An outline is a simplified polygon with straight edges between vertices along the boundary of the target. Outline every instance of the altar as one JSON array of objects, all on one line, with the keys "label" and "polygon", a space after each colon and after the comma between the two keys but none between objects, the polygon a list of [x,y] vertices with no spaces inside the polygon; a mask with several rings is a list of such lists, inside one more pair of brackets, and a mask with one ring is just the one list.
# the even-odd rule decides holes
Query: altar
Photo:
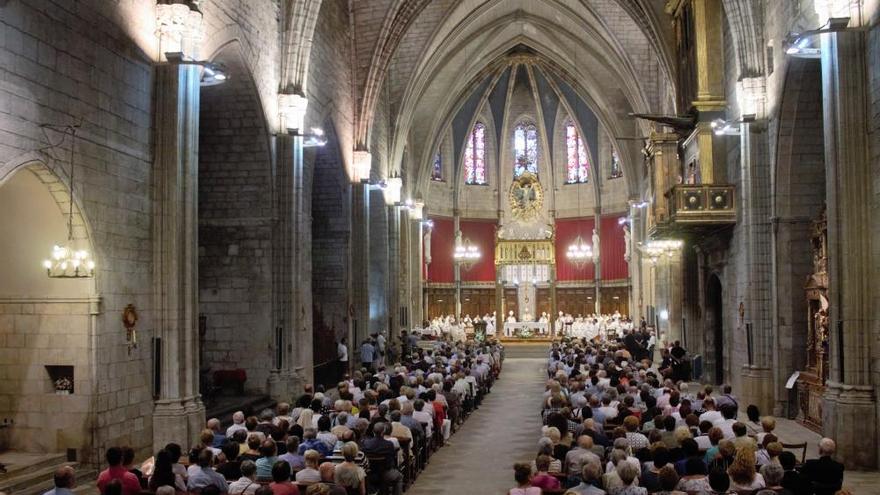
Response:
[{"label": "altar", "polygon": [[504,325],[504,336],[509,337],[522,334],[524,329],[527,329],[531,332],[532,336],[549,335],[549,323],[545,322],[506,322]]}]

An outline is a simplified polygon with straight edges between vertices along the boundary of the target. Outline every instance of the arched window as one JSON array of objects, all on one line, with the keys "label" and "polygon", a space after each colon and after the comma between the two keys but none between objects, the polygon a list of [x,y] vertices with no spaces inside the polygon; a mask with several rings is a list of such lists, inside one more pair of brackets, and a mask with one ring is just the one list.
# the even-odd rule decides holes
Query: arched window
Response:
[{"label": "arched window", "polygon": [[536,125],[529,123],[518,123],[514,130],[514,176],[517,177],[527,171],[537,175],[538,171],[537,154],[538,156],[538,137]]},{"label": "arched window", "polygon": [[570,119],[566,125],[566,152],[567,174],[566,183],[570,184],[587,183],[589,176],[589,165],[584,144],[574,123]]},{"label": "arched window", "polygon": [[464,159],[465,183],[469,185],[487,185],[486,174],[485,147],[485,127],[483,123],[477,122],[468,137]]},{"label": "arched window", "polygon": [[441,154],[439,151],[435,154],[432,166],[432,172],[431,179],[435,181],[443,181],[442,170],[442,163]]}]

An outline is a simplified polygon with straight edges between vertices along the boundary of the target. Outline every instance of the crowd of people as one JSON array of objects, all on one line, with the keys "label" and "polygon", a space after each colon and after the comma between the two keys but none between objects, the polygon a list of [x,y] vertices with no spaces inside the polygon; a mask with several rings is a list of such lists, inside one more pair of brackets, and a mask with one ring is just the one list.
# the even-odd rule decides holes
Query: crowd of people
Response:
[{"label": "crowd of people", "polygon": [[[459,424],[479,405],[501,371],[503,348],[496,343],[436,342],[429,348],[405,345],[400,361],[389,367],[366,360],[362,368],[345,377],[331,394],[313,390],[311,386],[291,404],[284,402],[253,417],[237,411],[226,429],[217,418],[209,419],[195,444],[187,450],[171,442],[136,469],[133,449],[113,447],[106,450],[107,469],[101,472],[96,484],[102,495],[137,495],[145,491],[163,495],[187,493],[245,495],[363,495],[376,492],[398,495],[414,480],[433,451],[444,445]],[[65,495],[73,485],[73,472],[56,473],[56,488],[51,495]]]},{"label": "crowd of people", "polygon": [[662,349],[664,361],[655,366],[648,356],[634,356],[630,350],[635,340],[628,334],[618,341],[567,339],[552,344],[547,365],[548,379],[541,412],[543,426],[534,461],[514,466],[516,486],[509,491],[510,495],[537,495],[552,493],[571,495],[721,494],[833,494],[841,489],[844,466],[834,460],[835,443],[826,437],[819,444],[820,457],[800,465],[793,452],[784,449],[775,431],[776,419],[769,416],[760,419],[760,424],[738,420],[741,405],[729,386],[692,389],[687,381],[673,379],[675,373],[669,364],[675,349]]}]

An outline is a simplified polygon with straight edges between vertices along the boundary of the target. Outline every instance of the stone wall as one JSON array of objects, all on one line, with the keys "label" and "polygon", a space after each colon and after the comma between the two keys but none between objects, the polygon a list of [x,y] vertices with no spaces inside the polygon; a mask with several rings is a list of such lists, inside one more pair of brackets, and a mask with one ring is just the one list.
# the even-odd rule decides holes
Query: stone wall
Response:
[{"label": "stone wall", "polygon": [[[93,343],[95,392],[88,411],[95,428],[93,438],[63,439],[64,447],[95,447],[81,452],[86,459],[96,460],[99,447],[115,444],[132,444],[143,456],[150,450],[152,397],[149,383],[152,291],[151,259],[150,148],[152,73],[150,65],[155,15],[151,2],[76,2],[39,0],[3,2],[0,12],[0,179],[17,166],[33,162],[50,162],[49,168],[62,178],[67,174],[48,154],[35,152],[49,143],[38,124],[68,125],[83,119],[76,148],[77,174],[74,196],[81,207],[99,267],[95,282],[101,302]],[[123,308],[130,303],[138,307],[141,345],[129,354],[119,322]],[[75,360],[72,349],[58,345],[55,358]],[[57,415],[41,423],[35,414],[31,428],[52,428]],[[66,162],[68,142],[54,154]],[[31,321],[43,331],[50,332],[52,323]],[[40,443],[41,448],[61,448],[55,440]],[[48,130],[49,139],[57,143],[61,134]],[[51,246],[27,246],[44,253]],[[50,397],[54,401],[78,397]]]},{"label": "stone wall", "polygon": [[269,152],[269,136],[256,88],[235,50],[224,50],[214,58],[225,61],[231,73],[229,83],[203,88],[201,93],[199,152],[199,314],[205,318],[206,328],[201,348],[203,367],[213,370],[244,369],[247,373],[246,390],[251,393],[264,392],[269,371],[274,365],[269,349],[274,337],[271,315],[272,195],[272,171]]},{"label": "stone wall", "polygon": [[317,150],[314,157],[311,197],[311,212],[312,272],[311,285],[313,305],[315,364],[336,357],[336,349],[333,343],[348,335],[349,319],[348,315],[350,280],[349,264],[351,227],[351,186],[344,169],[336,135],[332,131],[328,133],[328,144]]}]

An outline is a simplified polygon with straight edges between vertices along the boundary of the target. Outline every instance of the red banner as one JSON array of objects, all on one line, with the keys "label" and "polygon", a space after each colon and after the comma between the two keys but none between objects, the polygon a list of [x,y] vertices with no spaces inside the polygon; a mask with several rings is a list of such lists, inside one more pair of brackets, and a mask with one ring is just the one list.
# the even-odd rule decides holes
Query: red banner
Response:
[{"label": "red banner", "polygon": [[569,246],[574,243],[579,235],[587,245],[592,245],[592,233],[594,226],[594,217],[586,218],[556,219],[556,273],[558,281],[592,281],[594,277],[594,264],[590,261],[579,268],[567,258],[566,254]]},{"label": "red banner", "polygon": [[492,282],[496,280],[495,263],[495,242],[496,220],[467,220],[461,219],[460,225],[464,240],[468,239],[474,245],[479,247],[482,257],[468,269],[461,268],[461,280],[467,282]]}]

